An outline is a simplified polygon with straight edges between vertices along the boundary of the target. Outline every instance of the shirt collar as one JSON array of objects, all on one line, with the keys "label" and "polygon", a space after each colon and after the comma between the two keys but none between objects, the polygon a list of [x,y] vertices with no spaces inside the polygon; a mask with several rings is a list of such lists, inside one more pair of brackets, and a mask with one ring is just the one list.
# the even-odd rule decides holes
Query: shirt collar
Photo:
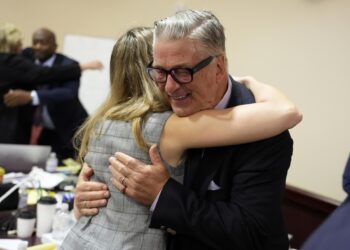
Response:
[{"label": "shirt collar", "polygon": [[223,109],[227,107],[231,94],[232,84],[230,77],[228,77],[228,86],[227,90],[224,95],[223,97],[220,101],[215,107],[215,109]]},{"label": "shirt collar", "polygon": [[56,56],[54,53],[52,56],[45,61],[41,63],[40,61],[36,59],[35,62],[35,63],[39,65],[48,67],[52,67],[56,58]]}]

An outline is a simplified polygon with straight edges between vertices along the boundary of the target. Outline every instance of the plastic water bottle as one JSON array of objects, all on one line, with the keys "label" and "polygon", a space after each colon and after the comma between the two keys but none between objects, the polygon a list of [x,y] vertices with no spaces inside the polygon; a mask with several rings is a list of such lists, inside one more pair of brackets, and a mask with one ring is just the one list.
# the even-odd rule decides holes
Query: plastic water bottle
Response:
[{"label": "plastic water bottle", "polygon": [[64,239],[68,232],[74,224],[74,220],[68,210],[68,204],[63,202],[56,212],[53,220],[53,224],[52,229],[53,229],[52,233],[52,237],[56,240],[61,241]]},{"label": "plastic water bottle", "polygon": [[56,153],[55,152],[51,152],[48,159],[47,158],[46,164],[46,168],[45,168],[47,172],[52,172],[56,171],[56,169],[58,165],[58,160],[56,156]]},{"label": "plastic water bottle", "polygon": [[28,194],[27,191],[26,183],[22,183],[19,187],[19,191],[18,189],[19,195],[19,199],[18,208],[23,208],[27,207]]}]

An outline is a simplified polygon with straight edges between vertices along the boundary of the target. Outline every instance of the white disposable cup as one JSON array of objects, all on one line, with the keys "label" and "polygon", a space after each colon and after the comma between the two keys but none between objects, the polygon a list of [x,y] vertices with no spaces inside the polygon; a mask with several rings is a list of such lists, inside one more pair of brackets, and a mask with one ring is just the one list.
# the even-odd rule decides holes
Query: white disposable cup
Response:
[{"label": "white disposable cup", "polygon": [[33,218],[22,218],[18,217],[17,220],[17,236],[21,238],[26,238],[32,236],[34,230],[35,220],[37,219]]},{"label": "white disposable cup", "polygon": [[52,224],[56,208],[56,204],[57,202],[55,198],[53,197],[43,197],[38,201],[37,206],[37,220],[36,233],[37,237],[41,237],[44,233],[48,233],[51,232],[52,228]]}]

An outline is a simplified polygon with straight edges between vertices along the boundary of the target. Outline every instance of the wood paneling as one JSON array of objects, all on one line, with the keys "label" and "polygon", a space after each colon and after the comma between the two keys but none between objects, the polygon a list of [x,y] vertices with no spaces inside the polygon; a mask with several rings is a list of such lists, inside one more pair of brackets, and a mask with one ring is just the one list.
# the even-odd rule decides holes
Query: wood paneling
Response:
[{"label": "wood paneling", "polygon": [[283,209],[284,217],[288,233],[293,235],[291,242],[291,246],[294,248],[300,248],[303,243],[308,237],[328,216],[331,213],[339,206],[340,202],[295,187],[287,185],[284,197],[283,205]]}]

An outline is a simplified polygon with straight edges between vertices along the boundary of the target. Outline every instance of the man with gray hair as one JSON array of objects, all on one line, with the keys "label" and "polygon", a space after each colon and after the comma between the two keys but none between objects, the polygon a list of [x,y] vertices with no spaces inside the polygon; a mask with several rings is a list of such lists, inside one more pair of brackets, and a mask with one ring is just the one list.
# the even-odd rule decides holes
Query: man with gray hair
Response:
[{"label": "man with gray hair", "polygon": [[[252,143],[233,146],[189,150],[184,157],[185,170],[183,185],[171,178],[163,166],[161,158],[152,146],[150,153],[153,165],[147,165],[129,156],[119,152],[110,159],[113,184],[126,195],[140,203],[151,207],[152,214],[149,227],[159,228],[168,232],[168,250],[206,249],[283,250],[288,249],[288,241],[282,218],[281,204],[287,172],[291,161],[293,142],[287,130],[274,137]],[[204,109],[220,109],[254,102],[254,97],[248,89],[238,83],[228,74],[226,57],[224,28],[216,17],[209,11],[184,10],[155,23],[155,28],[153,52],[154,59],[147,67],[150,76],[163,92],[167,95],[173,111],[179,116],[187,116]],[[98,189],[99,185],[81,181],[78,186],[79,193],[76,206],[82,215],[96,213],[96,206],[103,204],[105,192]],[[84,169],[82,178],[87,179],[88,170]],[[91,190],[84,195],[83,190]]]}]

